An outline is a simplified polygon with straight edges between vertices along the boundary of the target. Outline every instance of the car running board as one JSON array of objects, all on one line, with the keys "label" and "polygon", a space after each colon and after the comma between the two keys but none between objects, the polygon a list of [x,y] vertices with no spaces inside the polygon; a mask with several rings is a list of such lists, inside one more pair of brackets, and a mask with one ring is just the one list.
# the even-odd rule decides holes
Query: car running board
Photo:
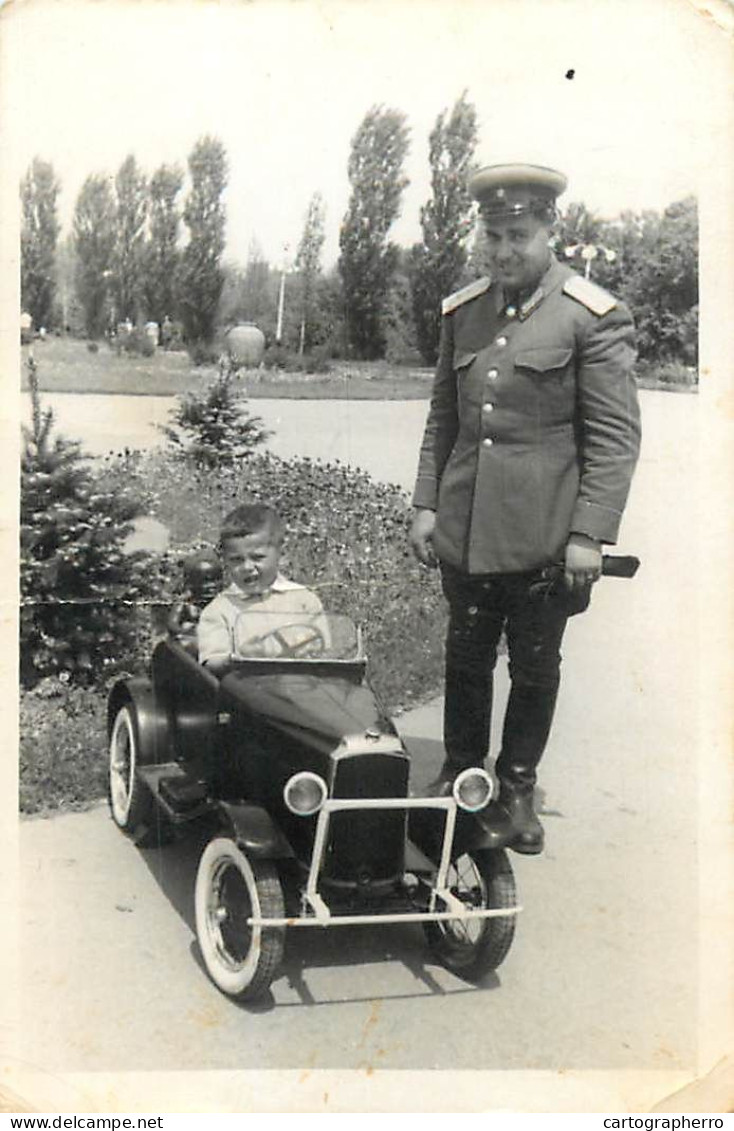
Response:
[{"label": "car running board", "polygon": [[210,810],[211,804],[205,783],[191,778],[179,763],[173,762],[138,767],[138,773],[157,801],[173,821],[189,821]]}]

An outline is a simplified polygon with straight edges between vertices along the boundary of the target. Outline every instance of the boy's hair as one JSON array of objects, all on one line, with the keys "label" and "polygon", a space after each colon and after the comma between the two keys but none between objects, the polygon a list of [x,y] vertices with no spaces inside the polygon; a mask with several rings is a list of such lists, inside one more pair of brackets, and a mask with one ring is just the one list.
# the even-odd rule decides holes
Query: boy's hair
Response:
[{"label": "boy's hair", "polygon": [[284,523],[272,506],[259,503],[252,504],[242,504],[226,515],[222,523],[219,539],[219,548],[223,548],[226,542],[232,539],[245,537],[265,531],[269,534],[273,543],[281,544],[284,532]]}]

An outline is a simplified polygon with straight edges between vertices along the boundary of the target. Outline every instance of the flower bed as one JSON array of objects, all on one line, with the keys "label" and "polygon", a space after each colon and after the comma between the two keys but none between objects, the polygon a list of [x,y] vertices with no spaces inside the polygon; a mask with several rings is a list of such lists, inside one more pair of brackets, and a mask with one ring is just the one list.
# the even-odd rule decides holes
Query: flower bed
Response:
[{"label": "flower bed", "polygon": [[[437,575],[415,564],[407,544],[408,500],[399,488],[374,482],[367,474],[338,464],[326,464],[304,459],[285,461],[271,455],[254,455],[229,468],[195,470],[163,451],[107,462],[100,485],[107,491],[123,485],[143,497],[148,512],[171,529],[172,548],[169,554],[151,561],[151,573],[163,599],[169,599],[177,584],[179,561],[190,549],[203,543],[215,544],[222,516],[240,500],[262,500],[274,503],[288,524],[282,564],[283,573],[318,589],[327,609],[349,614],[363,626],[372,683],[387,709],[393,713],[438,691],[442,681],[445,611]],[[74,806],[101,798],[106,792],[105,688],[72,688],[54,678],[23,694],[21,702],[21,808],[28,813],[59,806]],[[138,650],[120,658],[131,671],[144,671],[149,650],[151,609],[144,605],[139,610]]]}]

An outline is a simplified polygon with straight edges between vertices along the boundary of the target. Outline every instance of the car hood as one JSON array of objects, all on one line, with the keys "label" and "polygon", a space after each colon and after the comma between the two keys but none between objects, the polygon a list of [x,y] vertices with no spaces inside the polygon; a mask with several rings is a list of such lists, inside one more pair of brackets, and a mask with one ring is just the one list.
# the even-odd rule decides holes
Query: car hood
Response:
[{"label": "car hood", "polygon": [[233,671],[222,682],[222,698],[225,709],[233,699],[233,705],[292,735],[307,737],[324,749],[331,749],[346,736],[368,731],[392,732],[392,728],[383,715],[369,686],[335,676],[326,678],[304,672],[263,674],[243,676]]}]

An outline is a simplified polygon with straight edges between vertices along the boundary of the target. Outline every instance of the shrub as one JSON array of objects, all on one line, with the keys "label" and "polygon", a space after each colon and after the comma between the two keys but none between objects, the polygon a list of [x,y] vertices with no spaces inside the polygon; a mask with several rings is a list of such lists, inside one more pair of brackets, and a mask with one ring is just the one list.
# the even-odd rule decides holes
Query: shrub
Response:
[{"label": "shrub", "polygon": [[142,327],[135,327],[127,336],[122,345],[123,350],[128,354],[148,358],[154,356],[156,347],[152,339]]},{"label": "shrub", "polygon": [[232,368],[226,363],[222,363],[218,377],[208,385],[202,393],[189,394],[181,398],[171,415],[171,425],[160,426],[175,452],[195,467],[220,468],[235,464],[251,455],[255,447],[263,443],[270,434],[264,427],[262,418],[249,414],[242,390],[234,383]]},{"label": "shrub", "polygon": [[325,345],[316,346],[310,351],[302,355],[289,350],[284,346],[275,344],[266,349],[263,360],[264,366],[268,369],[275,369],[312,374],[326,373],[331,371],[329,346]]},{"label": "shrub", "polygon": [[304,355],[301,360],[304,366],[305,372],[316,374],[330,372],[332,368],[330,361],[330,351],[328,345],[324,345],[316,346]]},{"label": "shrub", "polygon": [[285,346],[277,344],[271,344],[266,349],[263,356],[263,363],[266,369],[287,369],[290,352]]},{"label": "shrub", "polygon": [[656,364],[639,362],[637,368],[638,378],[642,387],[649,386],[655,387],[664,386],[679,389],[695,389],[698,384],[698,372],[695,366],[685,365],[679,361],[670,361]]},{"label": "shrub", "polygon": [[143,555],[125,556],[122,547],[133,517],[140,511],[140,503],[129,483],[119,483],[107,490],[77,444],[60,437],[52,439],[53,413],[41,409],[36,365],[32,357],[28,363],[33,412],[31,427],[25,429],[21,463],[21,578],[20,656],[21,680],[26,687],[53,673],[73,682],[89,683],[102,681],[135,648],[137,625],[130,611],[149,595],[149,571]]},{"label": "shrub", "polygon": [[156,348],[155,343],[143,327],[136,327],[128,329],[126,323],[119,323],[116,331],[109,336],[109,345],[120,357],[123,353],[133,356],[151,357],[155,354]]},{"label": "shrub", "polygon": [[187,347],[188,353],[193,365],[198,368],[199,367],[218,365],[220,358],[220,353],[215,346],[209,343],[198,341],[190,343]]}]

